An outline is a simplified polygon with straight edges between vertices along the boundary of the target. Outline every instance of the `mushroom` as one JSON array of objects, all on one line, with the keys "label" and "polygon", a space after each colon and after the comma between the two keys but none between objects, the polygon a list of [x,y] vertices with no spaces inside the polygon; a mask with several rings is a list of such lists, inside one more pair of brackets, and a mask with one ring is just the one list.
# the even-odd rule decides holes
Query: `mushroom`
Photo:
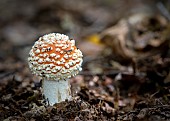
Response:
[{"label": "mushroom", "polygon": [[66,99],[70,100],[71,98],[71,93],[69,79],[70,78],[76,75],[82,70],[81,66],[83,61],[82,57],[83,57],[82,53],[75,45],[75,40],[73,40],[69,39],[69,37],[63,34],[55,33],[50,33],[40,37],[38,41],[36,41],[29,53],[28,62],[29,67],[32,73],[38,76],[42,77],[42,87],[43,93],[49,104],[50,105],[54,105],[55,103],[59,103],[66,100]]}]

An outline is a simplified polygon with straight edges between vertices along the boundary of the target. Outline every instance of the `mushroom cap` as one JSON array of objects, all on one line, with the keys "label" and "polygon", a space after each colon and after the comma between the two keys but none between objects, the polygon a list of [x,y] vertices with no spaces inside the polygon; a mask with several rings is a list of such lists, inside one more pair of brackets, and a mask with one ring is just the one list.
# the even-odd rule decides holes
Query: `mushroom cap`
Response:
[{"label": "mushroom cap", "polygon": [[70,40],[69,37],[63,34],[55,33],[50,33],[40,37],[38,41],[36,41],[29,53],[28,62],[29,67],[32,73],[48,80],[60,80],[67,79],[76,75],[82,70],[81,66],[83,61],[82,57],[83,57],[82,53],[75,45],[75,40]]}]

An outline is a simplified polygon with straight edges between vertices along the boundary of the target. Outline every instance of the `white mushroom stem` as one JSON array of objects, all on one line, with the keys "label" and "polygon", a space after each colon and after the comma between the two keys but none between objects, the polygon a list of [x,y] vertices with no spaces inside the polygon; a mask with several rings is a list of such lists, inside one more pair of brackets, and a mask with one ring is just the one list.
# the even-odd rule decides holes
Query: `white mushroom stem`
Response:
[{"label": "white mushroom stem", "polygon": [[66,99],[70,100],[71,98],[71,93],[70,86],[71,88],[69,81],[67,80],[62,80],[56,81],[50,80],[52,81],[48,80],[45,80],[44,78],[42,86],[44,97],[45,95],[45,98],[49,104],[50,105],[54,105],[55,103],[59,103],[66,100]]}]

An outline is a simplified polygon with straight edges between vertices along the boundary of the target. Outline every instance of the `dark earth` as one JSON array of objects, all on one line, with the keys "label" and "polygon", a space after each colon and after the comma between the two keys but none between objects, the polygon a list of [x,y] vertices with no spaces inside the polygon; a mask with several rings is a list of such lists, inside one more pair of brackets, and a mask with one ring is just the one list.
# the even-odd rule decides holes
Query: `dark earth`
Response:
[{"label": "dark earth", "polygon": [[[114,0],[69,0],[55,0],[1,0],[0,3],[0,90],[0,121],[170,121],[170,0],[149,0],[128,0],[124,1]],[[53,106],[49,106],[45,100],[41,91],[41,78],[32,75],[28,67],[27,60],[28,54],[31,47],[38,38],[43,35],[52,32],[56,32],[63,33],[75,39],[78,48],[82,51],[84,56],[83,60],[83,70],[76,77],[69,79],[72,86],[72,93],[73,99],[70,101],[67,100]]]}]

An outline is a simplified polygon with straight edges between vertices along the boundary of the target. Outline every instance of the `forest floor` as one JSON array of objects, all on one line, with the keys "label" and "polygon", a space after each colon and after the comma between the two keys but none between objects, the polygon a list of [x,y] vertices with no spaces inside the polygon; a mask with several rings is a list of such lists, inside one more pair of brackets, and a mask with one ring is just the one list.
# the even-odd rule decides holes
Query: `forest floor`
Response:
[{"label": "forest floor", "polygon": [[[170,21],[170,16],[163,14],[167,8],[166,4],[160,2],[156,3],[139,2],[134,0],[132,3],[128,2],[112,1],[108,0],[104,2],[100,1],[93,2],[89,0],[85,2],[82,0],[73,0],[76,2],[54,1],[38,0],[34,2],[31,0],[15,0],[12,2],[0,2],[0,16],[4,16],[0,20],[0,85],[0,121],[90,121],[94,120],[99,121],[170,121]],[[51,32],[57,32],[66,34],[75,39],[78,47],[82,51],[84,56],[83,61],[82,70],[76,77],[69,79],[72,86],[72,93],[73,99],[70,101],[65,101],[53,106],[48,106],[45,101],[41,89],[41,79],[31,74],[27,62],[28,53],[33,44],[40,36]],[[121,7],[126,3],[127,7]],[[129,12],[125,12],[130,6]],[[153,7],[153,3],[156,7]]]}]

